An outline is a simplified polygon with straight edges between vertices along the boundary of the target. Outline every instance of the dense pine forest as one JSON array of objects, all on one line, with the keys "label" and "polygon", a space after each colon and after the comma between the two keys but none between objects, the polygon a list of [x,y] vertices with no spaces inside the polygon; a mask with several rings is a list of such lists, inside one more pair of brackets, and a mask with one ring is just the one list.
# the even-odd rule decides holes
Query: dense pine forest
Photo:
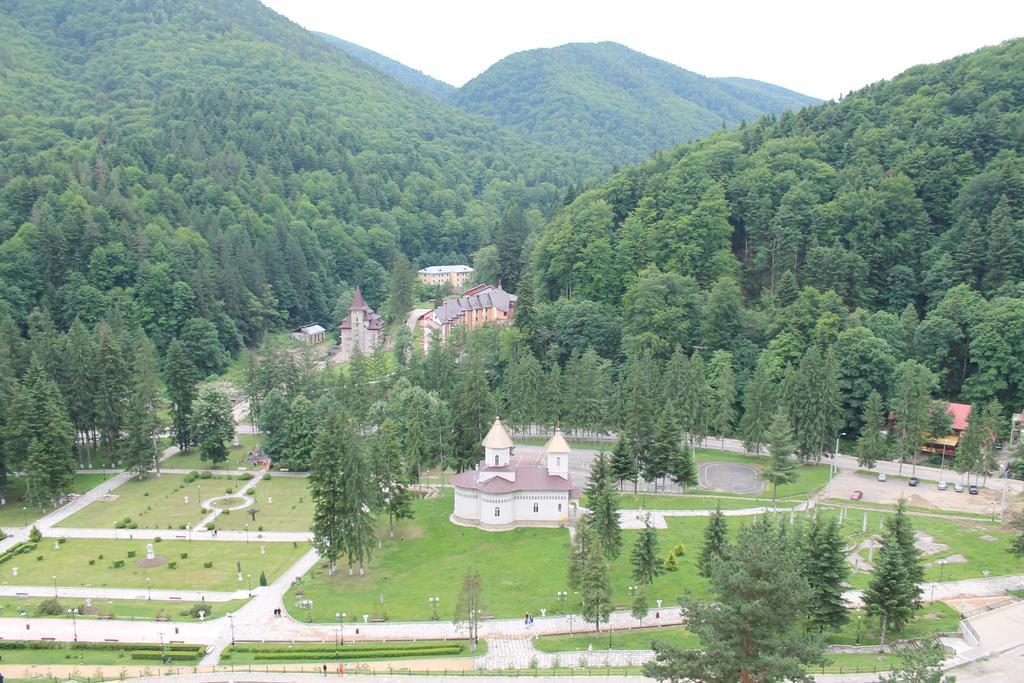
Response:
[{"label": "dense pine forest", "polygon": [[[103,450],[144,472],[165,428],[180,446],[196,445],[211,463],[222,459],[227,398],[199,381],[223,372],[244,347],[258,348],[266,332],[315,320],[336,326],[356,285],[395,322],[411,303],[411,266],[470,261],[519,297],[514,326],[461,335],[421,356],[407,338],[342,370],[317,373],[306,360],[269,350],[245,370],[244,386],[271,455],[299,470],[310,465],[316,433],[362,434],[406,477],[439,464],[470,468],[496,411],[521,430],[560,425],[579,434],[615,431],[622,435],[611,463],[618,477],[690,478],[692,470],[672,472],[683,436],[740,435],[751,449],[786,441],[805,460],[819,459],[841,432],[866,460],[914,455],[917,435],[947,429],[931,400],[972,402],[979,417],[958,455],[960,471],[986,474],[994,469],[989,446],[1024,402],[1024,161],[1024,41],[1013,41],[936,65],[921,66],[835,101],[741,124],[596,181],[594,161],[526,141],[515,132],[412,91],[250,0],[73,2],[5,2],[0,17],[0,300],[0,471],[31,471],[36,499],[63,491],[75,466]],[[884,443],[877,438],[890,412],[899,426]],[[353,426],[328,418],[340,411],[353,417]]]}]

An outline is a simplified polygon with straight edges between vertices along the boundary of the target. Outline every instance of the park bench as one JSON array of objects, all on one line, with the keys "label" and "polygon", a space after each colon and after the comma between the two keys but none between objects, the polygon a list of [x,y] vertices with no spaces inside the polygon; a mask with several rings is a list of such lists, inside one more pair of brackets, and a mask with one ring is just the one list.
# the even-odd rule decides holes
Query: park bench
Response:
[{"label": "park bench", "polygon": [[113,619],[115,615],[107,613],[102,613],[104,614],[99,614],[97,618],[102,620],[105,619]]},{"label": "park bench", "polygon": [[375,614],[370,616],[370,622],[377,623],[386,622],[388,618],[384,615],[379,615]]}]

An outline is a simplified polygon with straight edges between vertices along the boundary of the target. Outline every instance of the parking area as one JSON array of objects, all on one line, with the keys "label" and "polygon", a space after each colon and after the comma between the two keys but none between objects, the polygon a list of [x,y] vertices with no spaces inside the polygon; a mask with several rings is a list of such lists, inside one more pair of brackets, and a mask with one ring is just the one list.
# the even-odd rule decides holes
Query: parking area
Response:
[{"label": "parking area", "polygon": [[[917,487],[909,487],[907,479],[890,476],[886,482],[879,482],[876,477],[848,472],[844,472],[835,477],[832,484],[832,498],[849,499],[854,490],[864,491],[862,502],[869,503],[896,504],[901,496],[906,498],[908,504],[915,507],[983,514],[1000,511],[1002,496],[1002,480],[990,478],[988,488],[979,487],[979,495],[970,495],[966,490],[960,494],[953,490],[953,483],[959,480],[959,475],[954,473],[947,490],[938,490],[936,482],[923,480]],[[1018,497],[1010,491],[1007,498],[1011,505]]]}]

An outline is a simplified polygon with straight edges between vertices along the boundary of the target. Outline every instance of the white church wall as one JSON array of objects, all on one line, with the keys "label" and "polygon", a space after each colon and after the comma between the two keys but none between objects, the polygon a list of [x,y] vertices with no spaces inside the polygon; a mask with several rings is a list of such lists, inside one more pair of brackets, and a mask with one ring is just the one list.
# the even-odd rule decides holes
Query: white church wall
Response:
[{"label": "white church wall", "polygon": [[479,519],[481,524],[497,526],[512,524],[515,519],[514,515],[512,495],[500,495],[480,494],[480,504]]}]

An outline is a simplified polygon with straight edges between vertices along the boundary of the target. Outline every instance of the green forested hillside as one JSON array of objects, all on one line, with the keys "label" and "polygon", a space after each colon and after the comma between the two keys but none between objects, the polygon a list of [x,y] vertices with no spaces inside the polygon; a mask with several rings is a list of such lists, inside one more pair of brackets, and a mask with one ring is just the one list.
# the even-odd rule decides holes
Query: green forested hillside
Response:
[{"label": "green forested hillside", "polygon": [[[935,397],[973,401],[999,400],[1005,415],[1024,406],[1024,40],[1017,40],[938,64],[913,68],[892,80],[870,86],[844,99],[760,120],[656,156],[651,162],[619,172],[603,185],[581,195],[552,221],[534,251],[533,279],[540,312],[571,307],[580,310],[613,310],[622,314],[622,352],[636,354],[648,348],[664,358],[675,347],[730,351],[742,374],[751,372],[760,357],[779,374],[811,348],[835,353],[849,426],[856,428],[866,395],[875,388],[884,398],[894,396],[899,361],[915,359],[936,374]],[[558,332],[548,331],[545,344],[559,341]]]},{"label": "green forested hillside", "polygon": [[434,78],[374,51],[356,44],[325,33],[316,33],[322,38],[329,43],[339,48],[352,57],[372,67],[393,78],[397,81],[439,99],[445,99],[456,90],[454,86]]},{"label": "green forested hillside", "polygon": [[88,3],[22,0],[0,5],[0,317],[9,316],[24,330],[32,310],[45,308],[60,329],[77,318],[90,327],[105,318],[140,325],[161,351],[185,330],[204,329],[227,352],[258,338],[264,329],[313,320],[337,325],[334,309],[342,292],[360,282],[371,304],[380,305],[387,291],[387,271],[398,252],[416,263],[465,261],[482,245],[501,238],[501,217],[510,204],[542,216],[559,204],[564,187],[587,172],[571,158],[548,153],[493,124],[407,90],[252,0],[104,0]]},{"label": "green forested hillside", "polygon": [[692,141],[723,127],[754,120],[763,114],[798,108],[818,100],[767,84],[729,79],[710,79],[634,51],[614,42],[570,44],[550,49],[531,50],[507,56],[454,93],[451,101],[467,111],[481,114],[507,126],[533,140],[573,152],[591,155],[614,164],[647,159],[653,151]]}]

